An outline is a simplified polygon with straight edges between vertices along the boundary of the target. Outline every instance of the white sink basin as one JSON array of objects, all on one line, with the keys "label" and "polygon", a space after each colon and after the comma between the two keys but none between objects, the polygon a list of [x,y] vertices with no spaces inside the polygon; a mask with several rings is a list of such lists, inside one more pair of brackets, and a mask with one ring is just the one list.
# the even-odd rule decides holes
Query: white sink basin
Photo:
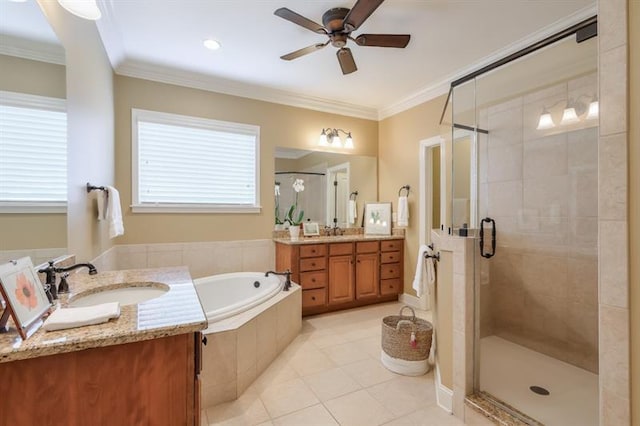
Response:
[{"label": "white sink basin", "polygon": [[70,307],[83,307],[112,302],[119,302],[121,306],[132,305],[153,299],[163,295],[169,290],[168,286],[158,283],[137,283],[135,284],[126,284],[123,286],[111,287],[84,295],[85,294],[81,294],[72,298],[69,304]]}]

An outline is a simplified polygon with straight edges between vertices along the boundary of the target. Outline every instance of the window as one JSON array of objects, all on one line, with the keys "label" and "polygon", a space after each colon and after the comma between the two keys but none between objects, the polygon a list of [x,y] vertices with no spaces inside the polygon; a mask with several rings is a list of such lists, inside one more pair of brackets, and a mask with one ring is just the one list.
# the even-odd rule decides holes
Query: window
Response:
[{"label": "window", "polygon": [[133,183],[133,212],[220,212],[259,213],[259,165],[259,126],[249,125],[133,109],[132,113]]},{"label": "window", "polygon": [[66,211],[67,191],[67,117],[65,100],[62,99],[0,91],[0,212],[53,213]]}]

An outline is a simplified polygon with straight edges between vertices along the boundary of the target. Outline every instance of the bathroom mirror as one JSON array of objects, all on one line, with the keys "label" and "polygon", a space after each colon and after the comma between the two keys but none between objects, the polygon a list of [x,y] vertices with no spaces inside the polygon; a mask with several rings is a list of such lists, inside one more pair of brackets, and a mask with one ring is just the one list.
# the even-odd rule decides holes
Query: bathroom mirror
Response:
[{"label": "bathroom mirror", "polygon": [[[304,211],[303,221],[311,220],[325,226],[338,226],[342,228],[361,226],[363,209],[366,202],[377,201],[377,159],[373,157],[276,147],[275,155],[275,182],[277,187],[276,194],[276,208],[274,214],[282,223],[291,206],[295,204],[296,194],[298,201],[297,212]],[[356,218],[349,215],[349,199],[356,201]],[[292,186],[297,179],[303,179],[304,190],[296,192]]]},{"label": "bathroom mirror", "polygon": [[[65,51],[45,17],[36,1],[19,2],[3,1],[2,6],[2,17],[0,26],[0,91],[59,99],[66,99]],[[5,205],[0,207],[0,263],[24,256],[30,256],[35,265],[67,253],[67,220],[65,207],[44,210],[20,206],[9,208]],[[43,167],[60,168],[60,163],[54,157],[53,161],[43,163]],[[4,95],[3,103],[7,103],[10,95]],[[65,137],[66,129],[60,133]]]}]

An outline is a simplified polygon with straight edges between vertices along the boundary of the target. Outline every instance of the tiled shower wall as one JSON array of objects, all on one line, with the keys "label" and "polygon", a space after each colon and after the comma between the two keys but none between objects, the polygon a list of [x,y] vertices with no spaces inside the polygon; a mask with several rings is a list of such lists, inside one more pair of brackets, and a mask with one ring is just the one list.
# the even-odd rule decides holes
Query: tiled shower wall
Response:
[{"label": "tiled shower wall", "polygon": [[[597,266],[598,206],[598,141],[597,120],[585,120],[586,108],[597,92],[597,77],[594,73],[515,98],[489,108],[481,113],[481,125],[489,130],[488,139],[480,140],[480,216],[495,218],[497,231],[497,255],[489,260],[482,259],[481,288],[481,335],[493,334],[596,373],[598,369],[598,274]],[[567,99],[579,100],[583,108],[576,111],[584,117],[579,123],[566,126],[558,125]],[[557,127],[547,130],[535,130],[543,107],[549,108]]]},{"label": "tiled shower wall", "polygon": [[269,239],[259,240],[225,241],[159,244],[119,245],[115,246],[97,258],[94,262],[99,271],[177,266],[187,266],[193,279],[212,275],[231,272],[266,271],[273,268],[275,263],[275,251],[273,241]]}]

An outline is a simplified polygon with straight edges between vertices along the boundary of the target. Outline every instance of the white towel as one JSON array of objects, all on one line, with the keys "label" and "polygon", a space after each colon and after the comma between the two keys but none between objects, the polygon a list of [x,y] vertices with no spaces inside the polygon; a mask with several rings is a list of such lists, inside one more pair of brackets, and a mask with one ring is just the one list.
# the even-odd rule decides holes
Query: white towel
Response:
[{"label": "white towel", "polygon": [[397,225],[397,226],[402,227],[408,227],[409,223],[409,217],[408,196],[400,196],[398,199]]},{"label": "white towel", "polygon": [[48,331],[52,331],[98,324],[106,322],[110,319],[119,317],[120,313],[120,307],[118,302],[112,302],[85,307],[71,308],[58,308],[48,317],[44,323],[43,328]]},{"label": "white towel", "polygon": [[348,205],[348,223],[350,224],[354,224],[356,223],[357,215],[357,208],[356,201],[354,200],[349,200]]},{"label": "white towel", "polygon": [[431,251],[427,245],[421,245],[419,248],[416,269],[412,286],[416,292],[418,297],[420,297],[426,292],[423,279],[423,273],[425,257],[425,254]]},{"label": "white towel", "polygon": [[97,219],[100,221],[106,220],[106,213],[107,209],[108,201],[107,202],[108,195],[107,191],[97,190],[93,192],[96,194],[96,197],[98,213]]},{"label": "white towel", "polygon": [[124,230],[120,200],[119,194],[118,190],[111,186],[107,186],[108,198],[107,219],[109,222],[109,237],[113,238],[124,234]]}]

